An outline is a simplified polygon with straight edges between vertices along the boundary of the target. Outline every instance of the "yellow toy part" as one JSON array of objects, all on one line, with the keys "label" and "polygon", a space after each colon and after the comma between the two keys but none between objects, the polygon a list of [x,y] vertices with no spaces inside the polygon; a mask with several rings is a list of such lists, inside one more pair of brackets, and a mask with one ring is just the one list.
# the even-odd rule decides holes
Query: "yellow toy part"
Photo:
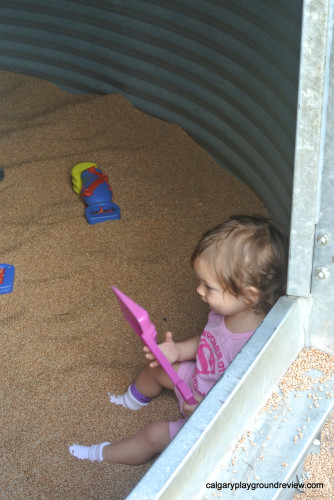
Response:
[{"label": "yellow toy part", "polygon": [[76,165],[72,168],[72,173],[71,171],[72,176],[73,190],[78,194],[80,194],[82,188],[82,184],[81,173],[91,167],[97,167],[95,163],[89,162],[84,162]]}]

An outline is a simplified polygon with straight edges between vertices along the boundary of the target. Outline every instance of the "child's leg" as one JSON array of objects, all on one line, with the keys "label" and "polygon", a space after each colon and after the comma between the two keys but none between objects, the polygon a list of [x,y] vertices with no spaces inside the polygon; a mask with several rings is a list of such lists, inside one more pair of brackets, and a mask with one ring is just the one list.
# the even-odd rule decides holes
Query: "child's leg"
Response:
[{"label": "child's leg", "polygon": [[[174,385],[168,376],[160,366],[152,368],[147,364],[139,375],[138,375],[133,384],[129,387],[127,392],[123,395],[118,396],[109,394],[111,403],[122,405],[133,410],[137,410],[148,404],[152,398],[156,396],[165,388],[173,390],[174,389]],[[179,369],[180,363],[175,363],[173,366],[176,371]]]},{"label": "child's leg", "polygon": [[132,437],[107,445],[103,449],[103,459],[110,462],[137,465],[145,463],[159,453],[163,451],[170,442],[169,423],[160,421],[161,422],[153,422]]},{"label": "child's leg", "polygon": [[[152,368],[147,364],[134,381],[135,385],[139,392],[147,397],[152,398],[156,396],[165,388],[173,390],[175,386],[169,377],[162,368],[163,367],[159,366]],[[173,366],[176,371],[179,369],[180,363],[175,363]]]},{"label": "child's leg", "polygon": [[83,459],[95,460],[99,461],[104,460],[114,463],[121,463],[133,465],[138,465],[147,462],[157,454],[163,451],[170,441],[169,422],[153,422],[130,438],[124,439],[114,443],[103,443],[100,445],[85,446],[77,445],[70,446],[70,453],[78,458]]}]

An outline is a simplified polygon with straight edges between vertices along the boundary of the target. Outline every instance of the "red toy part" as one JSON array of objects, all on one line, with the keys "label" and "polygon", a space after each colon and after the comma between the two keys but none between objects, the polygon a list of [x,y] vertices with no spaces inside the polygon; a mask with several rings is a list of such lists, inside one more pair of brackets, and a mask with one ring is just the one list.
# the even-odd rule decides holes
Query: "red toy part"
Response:
[{"label": "red toy part", "polygon": [[[91,183],[87,188],[83,190],[82,194],[82,198],[83,196],[87,197],[92,196],[92,195],[97,187],[99,186],[104,182],[108,182],[109,178],[108,176],[104,174],[99,172],[95,167],[91,167],[87,169],[90,173],[91,173],[97,176],[98,178]],[[108,187],[113,195],[112,190],[110,185],[108,183]]]}]

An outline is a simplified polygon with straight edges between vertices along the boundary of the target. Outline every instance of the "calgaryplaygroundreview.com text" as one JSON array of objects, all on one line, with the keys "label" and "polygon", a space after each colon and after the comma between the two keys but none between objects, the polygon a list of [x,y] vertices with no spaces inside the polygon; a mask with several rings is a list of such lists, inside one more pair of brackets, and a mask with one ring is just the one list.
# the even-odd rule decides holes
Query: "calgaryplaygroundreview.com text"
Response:
[{"label": "calgaryplaygroundreview.com text", "polygon": [[302,491],[306,489],[324,489],[324,483],[300,482],[291,482],[272,482],[268,483],[262,482],[239,482],[233,483],[229,482],[225,483],[221,482],[208,482],[205,486],[207,490],[219,490],[217,491],[226,490],[234,491],[240,489],[244,490],[269,489],[296,489]]}]

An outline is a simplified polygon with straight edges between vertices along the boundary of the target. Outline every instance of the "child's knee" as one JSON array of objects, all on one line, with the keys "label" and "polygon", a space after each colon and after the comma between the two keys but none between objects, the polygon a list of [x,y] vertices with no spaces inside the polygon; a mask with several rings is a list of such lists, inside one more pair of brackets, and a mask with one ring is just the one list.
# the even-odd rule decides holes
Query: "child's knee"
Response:
[{"label": "child's knee", "polygon": [[150,378],[154,379],[157,383],[164,387],[170,388],[168,386],[172,383],[170,379],[166,373],[161,366],[161,365],[154,367],[153,368],[148,365],[145,367],[147,368],[147,372]]},{"label": "child's knee", "polygon": [[146,439],[152,446],[157,447],[162,446],[163,449],[170,441],[169,426],[168,422],[163,422],[157,421],[159,422],[153,422],[146,427],[145,430]]}]

